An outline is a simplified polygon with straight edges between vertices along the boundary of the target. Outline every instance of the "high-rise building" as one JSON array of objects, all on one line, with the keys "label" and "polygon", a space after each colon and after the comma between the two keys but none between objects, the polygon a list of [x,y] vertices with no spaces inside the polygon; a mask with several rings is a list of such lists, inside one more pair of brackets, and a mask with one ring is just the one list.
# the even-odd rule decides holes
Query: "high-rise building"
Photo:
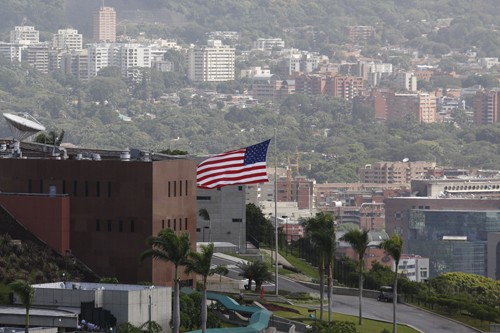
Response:
[{"label": "high-rise building", "polygon": [[420,161],[412,162],[408,161],[406,162],[379,162],[371,164],[368,164],[358,170],[359,177],[362,183],[373,183],[396,184],[407,184],[411,182],[411,180],[423,175],[427,170],[436,167],[436,162],[428,162]]},{"label": "high-rise building", "polygon": [[65,50],[82,50],[82,34],[79,34],[76,29],[59,29],[57,34],[54,34],[52,44],[53,47]]},{"label": "high-rise building", "polygon": [[39,43],[39,31],[32,26],[15,26],[14,30],[10,31],[10,43],[19,44],[28,44],[30,45]]},{"label": "high-rise building", "polygon": [[106,67],[110,65],[109,58],[109,50],[110,46],[106,44],[93,44],[88,46],[88,77],[91,78],[97,76],[97,74],[101,69]]},{"label": "high-rise building", "polygon": [[496,88],[489,91],[477,91],[474,101],[474,123],[477,125],[484,125],[495,124],[500,122],[500,89]]},{"label": "high-rise building", "polygon": [[341,98],[351,100],[356,96],[363,90],[364,84],[362,77],[340,76],[326,78],[326,83],[325,90],[327,95]]},{"label": "high-rise building", "polygon": [[70,75],[74,77],[79,80],[88,80],[89,76],[89,63],[88,50],[82,50],[78,51],[65,52],[62,56],[61,63],[61,68],[66,75]]},{"label": "high-rise building", "polygon": [[401,72],[402,73],[397,73],[395,76],[394,81],[398,88],[401,89],[411,92],[417,91],[417,78],[413,73],[409,73]]},{"label": "high-rise building", "polygon": [[112,55],[112,59],[110,59],[110,64],[117,67],[121,69],[122,75],[124,77],[133,78],[133,76],[137,74],[137,71],[141,68],[151,68],[151,48],[137,44],[115,44],[113,50]]},{"label": "high-rise building", "polygon": [[413,93],[411,94],[387,93],[385,95],[387,106],[387,120],[403,119],[408,114],[413,114],[417,122],[430,123],[435,122],[436,118],[436,98],[434,93]]},{"label": "high-rise building", "polygon": [[231,47],[223,45],[220,40],[209,40],[207,46],[191,48],[189,52],[187,60],[188,68],[189,68],[188,75],[189,79],[193,81],[204,82],[216,82],[231,81],[235,79],[235,49]]},{"label": "high-rise building", "polygon": [[114,9],[115,8],[102,6],[94,12],[93,21],[93,39],[97,41],[110,42],[116,42],[116,13]]}]

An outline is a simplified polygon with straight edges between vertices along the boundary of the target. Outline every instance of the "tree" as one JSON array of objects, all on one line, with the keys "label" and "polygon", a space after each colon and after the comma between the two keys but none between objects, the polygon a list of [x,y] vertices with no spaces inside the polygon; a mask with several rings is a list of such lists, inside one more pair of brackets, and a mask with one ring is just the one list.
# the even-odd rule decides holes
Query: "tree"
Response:
[{"label": "tree", "polygon": [[367,230],[354,229],[349,231],[340,238],[340,240],[348,242],[356,253],[358,254],[358,261],[359,289],[359,325],[362,325],[363,321],[362,314],[362,304],[363,282],[363,278],[364,256],[369,243],[368,234]]},{"label": "tree", "polygon": [[29,282],[22,280],[17,280],[10,283],[9,288],[19,297],[21,302],[24,306],[26,310],[25,317],[25,333],[29,333],[29,311],[31,307],[35,292],[35,289],[31,286]]},{"label": "tree", "polygon": [[222,264],[223,265],[218,265],[213,269],[215,274],[218,274],[220,277],[220,286],[222,283],[222,275],[226,276],[229,272],[227,266]]},{"label": "tree", "polygon": [[380,244],[380,248],[384,249],[386,253],[390,255],[394,259],[395,263],[395,269],[393,291],[393,333],[397,332],[396,314],[397,298],[397,291],[398,269],[399,263],[402,251],[403,242],[399,234],[393,234],[390,238],[384,241]]},{"label": "tree", "polygon": [[247,263],[241,262],[236,265],[243,271],[239,275],[249,280],[248,286],[250,291],[251,289],[252,281],[255,281],[256,284],[255,291],[259,291],[264,281],[269,281],[273,280],[273,276],[271,272],[270,273],[267,266],[264,262],[258,261],[248,261]]},{"label": "tree", "polygon": [[320,320],[324,319],[323,318],[324,283],[324,271],[326,270],[328,289],[328,319],[331,320],[331,313],[332,305],[331,301],[332,281],[332,266],[335,248],[335,237],[333,216],[328,213],[320,212],[313,217],[302,221],[302,224],[306,233],[313,243],[318,248],[319,258],[319,264],[318,266],[320,278]]},{"label": "tree", "polygon": [[188,262],[187,260],[185,272],[189,274],[193,272],[201,276],[203,285],[203,294],[201,308],[201,319],[202,323],[201,328],[203,333],[207,332],[206,331],[207,325],[207,280],[208,276],[215,274],[215,267],[213,270],[211,267],[211,263],[214,251],[214,245],[215,244],[211,243],[207,246],[203,245],[201,247],[201,253],[195,252],[190,252]]},{"label": "tree", "polygon": [[190,248],[189,234],[185,233],[180,236],[176,235],[172,229],[164,229],[159,232],[157,236],[150,236],[147,240],[147,244],[152,248],[143,252],[140,256],[141,261],[147,258],[151,258],[167,262],[171,262],[175,267],[174,282],[174,295],[173,318],[173,333],[179,333],[180,323],[179,289],[179,283],[178,270],[179,266],[186,264]]},{"label": "tree", "polygon": [[199,211],[199,216],[203,218],[204,220],[209,222],[209,241],[211,244],[212,240],[211,235],[212,231],[211,228],[211,224],[210,215],[207,209],[203,208],[202,207]]}]

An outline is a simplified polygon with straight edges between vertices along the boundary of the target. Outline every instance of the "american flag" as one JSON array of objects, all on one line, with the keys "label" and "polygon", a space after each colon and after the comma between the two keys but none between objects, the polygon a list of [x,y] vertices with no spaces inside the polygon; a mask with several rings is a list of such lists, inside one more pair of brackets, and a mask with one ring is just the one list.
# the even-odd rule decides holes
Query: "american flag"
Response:
[{"label": "american flag", "polygon": [[247,147],[215,155],[200,163],[197,169],[197,184],[198,188],[209,189],[217,188],[229,185],[246,184],[268,182],[266,166],[266,158],[270,140],[269,140]]}]

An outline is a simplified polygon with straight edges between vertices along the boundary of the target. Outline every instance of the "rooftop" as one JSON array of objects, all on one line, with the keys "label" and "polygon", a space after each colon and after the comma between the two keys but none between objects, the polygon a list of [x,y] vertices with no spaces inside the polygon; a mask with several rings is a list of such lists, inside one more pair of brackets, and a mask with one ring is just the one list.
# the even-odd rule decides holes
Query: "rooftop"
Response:
[{"label": "rooftop", "polygon": [[156,287],[153,285],[140,285],[118,284],[97,283],[75,282],[68,281],[64,282],[60,281],[62,282],[57,282],[41,284],[37,284],[31,285],[35,288],[56,289],[68,289],[91,290],[110,290],[131,291],[142,290],[146,289],[159,288],[165,288],[163,287]]}]

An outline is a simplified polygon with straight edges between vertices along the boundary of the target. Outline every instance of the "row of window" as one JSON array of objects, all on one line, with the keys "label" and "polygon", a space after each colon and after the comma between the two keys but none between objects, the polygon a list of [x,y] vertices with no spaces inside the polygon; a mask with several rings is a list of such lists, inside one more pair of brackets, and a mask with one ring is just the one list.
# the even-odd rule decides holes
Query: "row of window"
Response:
[{"label": "row of window", "polygon": [[188,182],[186,179],[184,182],[184,187],[182,179],[177,181],[168,181],[168,186],[167,184],[168,190],[168,197],[176,197],[177,195],[177,189],[178,191],[178,196],[183,196],[183,189],[184,191],[184,196],[188,196]]},{"label": "row of window", "polygon": [[174,218],[176,219],[172,219],[162,220],[162,229],[166,229],[164,228],[166,227],[175,231],[180,230],[180,231],[189,229],[188,228],[188,218],[183,218],[185,219],[179,218],[180,219]]}]

